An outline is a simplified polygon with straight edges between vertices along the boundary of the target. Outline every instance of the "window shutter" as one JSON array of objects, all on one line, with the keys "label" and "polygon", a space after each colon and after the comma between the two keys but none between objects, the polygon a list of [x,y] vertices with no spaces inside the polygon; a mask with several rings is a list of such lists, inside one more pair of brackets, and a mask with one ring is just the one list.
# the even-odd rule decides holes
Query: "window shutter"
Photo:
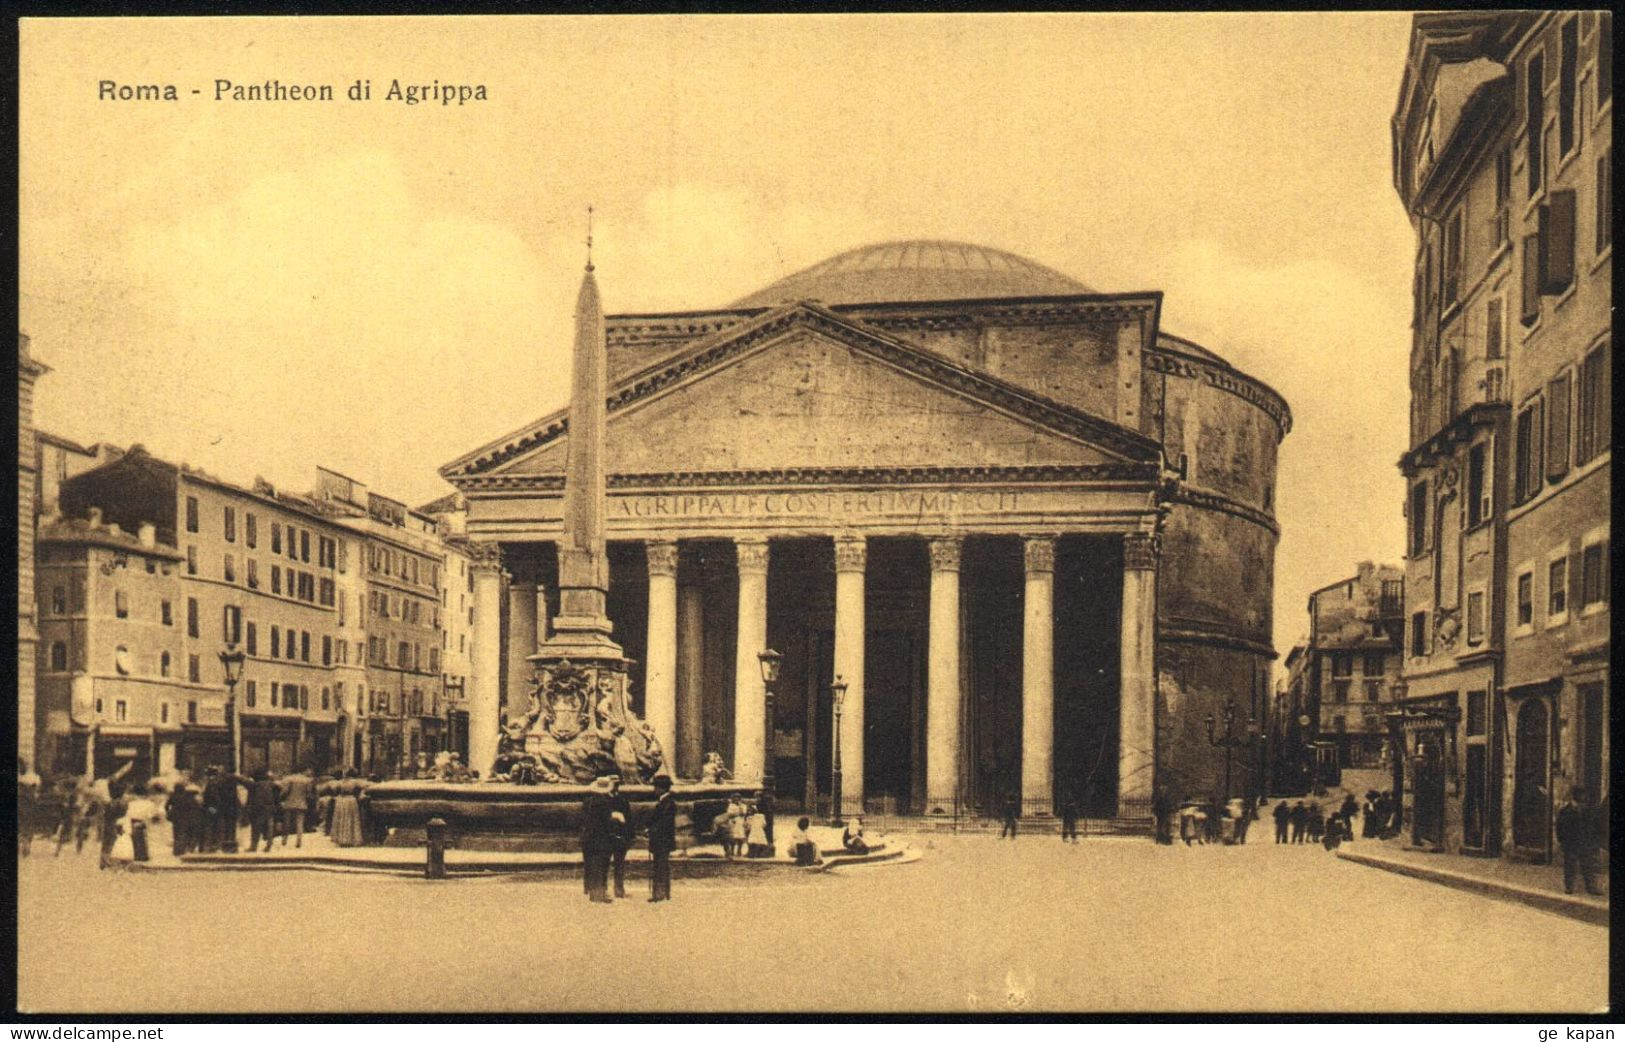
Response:
[{"label": "window shutter", "polygon": [[1541,243],[1540,272],[1541,292],[1545,294],[1560,294],[1570,286],[1574,277],[1575,237],[1575,192],[1571,190],[1550,192],[1548,203],[1540,209]]},{"label": "window shutter", "polygon": [[1531,325],[1538,320],[1540,312],[1540,244],[1541,238],[1538,234],[1524,237],[1522,253],[1522,275],[1521,320],[1524,325]]},{"label": "window shutter", "polygon": [[1548,383],[1548,398],[1551,407],[1548,413],[1546,476],[1556,478],[1568,470],[1571,397],[1570,377],[1566,374]]},{"label": "window shutter", "polygon": [[1602,155],[1597,162],[1595,240],[1595,251],[1600,254],[1611,242],[1611,236],[1613,216],[1611,205],[1611,164],[1609,155]]},{"label": "window shutter", "polygon": [[1531,452],[1529,486],[1529,495],[1538,494],[1542,484],[1542,475],[1544,471],[1545,449],[1545,404],[1543,400],[1537,399],[1533,404],[1533,414],[1531,436]]},{"label": "window shutter", "polygon": [[1503,345],[1503,300],[1497,296],[1488,301],[1486,320],[1486,359],[1498,359],[1502,357]]}]

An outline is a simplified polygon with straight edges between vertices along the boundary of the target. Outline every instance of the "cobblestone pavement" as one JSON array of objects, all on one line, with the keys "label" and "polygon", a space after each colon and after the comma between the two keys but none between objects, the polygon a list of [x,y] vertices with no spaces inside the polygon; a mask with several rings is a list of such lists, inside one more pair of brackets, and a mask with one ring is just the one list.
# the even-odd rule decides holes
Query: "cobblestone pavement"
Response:
[{"label": "cobblestone pavement", "polygon": [[609,907],[588,905],[577,882],[506,877],[445,881],[309,873],[102,873],[93,857],[32,857],[19,862],[19,995],[26,1010],[272,1011],[646,1010],[1220,1011],[1224,1010],[1597,1011],[1607,1002],[1607,929],[1342,861],[1315,846],[1161,847],[1140,839],[1095,839],[1069,846],[1050,836],[1003,842],[987,837],[918,837],[924,858],[915,864],[763,878],[680,881],[671,904],[646,904],[646,881],[632,883],[632,899]]}]

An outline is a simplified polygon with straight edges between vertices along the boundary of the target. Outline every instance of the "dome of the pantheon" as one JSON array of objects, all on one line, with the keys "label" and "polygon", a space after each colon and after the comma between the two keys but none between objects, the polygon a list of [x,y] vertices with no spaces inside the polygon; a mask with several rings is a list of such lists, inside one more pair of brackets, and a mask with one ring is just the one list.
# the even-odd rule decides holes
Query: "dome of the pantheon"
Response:
[{"label": "dome of the pantheon", "polygon": [[732,308],[768,307],[800,300],[816,300],[827,305],[885,302],[904,302],[1064,295],[1096,292],[1073,278],[1022,256],[989,247],[952,241],[914,240],[877,244],[846,251],[779,280],[733,303]]}]

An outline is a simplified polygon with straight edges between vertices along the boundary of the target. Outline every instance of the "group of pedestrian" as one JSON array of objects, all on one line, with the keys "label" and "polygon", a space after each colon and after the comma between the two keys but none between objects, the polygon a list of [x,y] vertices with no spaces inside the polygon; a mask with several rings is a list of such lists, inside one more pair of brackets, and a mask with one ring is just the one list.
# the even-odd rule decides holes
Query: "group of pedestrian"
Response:
[{"label": "group of pedestrian", "polygon": [[23,791],[19,809],[19,852],[27,855],[36,834],[47,834],[55,840],[55,856],[71,841],[77,854],[94,835],[103,868],[147,861],[156,850],[167,847],[175,857],[193,853],[238,853],[240,846],[239,831],[245,824],[249,831],[248,851],[271,850],[275,841],[301,849],[305,832],[323,831],[342,847],[364,843],[363,813],[359,796],[366,786],[353,769],[342,777],[335,771],[318,783],[308,770],[300,769],[278,777],[261,767],[247,776],[212,764],[204,769],[200,780],[194,772],[173,770],[161,776],[132,783],[126,780],[134,766],[133,760],[104,778],[64,775],[49,784],[31,784]]},{"label": "group of pedestrian", "polygon": [[[1223,802],[1216,796],[1203,800],[1187,800],[1178,808],[1179,836],[1186,846],[1213,844],[1245,844],[1251,823],[1259,816],[1255,797],[1235,797]],[[1171,800],[1154,800],[1153,810],[1157,817],[1156,834],[1159,842],[1172,842],[1171,825],[1168,821]]]},{"label": "group of pedestrian", "polygon": [[1368,790],[1361,808],[1362,825],[1361,838],[1389,838],[1398,833],[1401,827],[1402,810],[1399,802],[1390,791]]},{"label": "group of pedestrian", "polygon": [[774,822],[775,807],[771,795],[757,791],[749,802],[740,797],[730,799],[724,811],[716,820],[716,828],[726,856],[730,861],[737,857],[754,858],[771,858],[775,855]]},{"label": "group of pedestrian", "polygon": [[[618,775],[596,778],[584,803],[581,832],[584,890],[591,902],[611,904],[614,899],[627,897],[625,886],[626,855],[636,835],[636,827],[630,801],[622,794]],[[648,846],[653,864],[649,902],[667,901],[671,898],[670,856],[676,847],[676,804],[670,776],[662,774],[653,779],[657,799],[647,824]],[[613,881],[613,898],[610,889],[611,877]]]},{"label": "group of pedestrian", "polygon": [[1389,820],[1394,803],[1387,794],[1371,790],[1362,805],[1352,794],[1345,794],[1343,800],[1323,816],[1321,803],[1312,798],[1291,803],[1284,799],[1278,802],[1273,815],[1275,824],[1275,843],[1283,844],[1317,843],[1332,851],[1345,842],[1355,841],[1353,821],[1358,814],[1362,819],[1361,835],[1367,838],[1383,838],[1389,835]]}]

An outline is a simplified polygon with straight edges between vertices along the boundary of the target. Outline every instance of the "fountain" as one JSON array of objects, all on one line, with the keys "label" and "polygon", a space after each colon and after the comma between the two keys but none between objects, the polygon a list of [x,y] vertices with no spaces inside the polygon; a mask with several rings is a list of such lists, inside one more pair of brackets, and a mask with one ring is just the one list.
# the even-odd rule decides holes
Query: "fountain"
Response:
[{"label": "fountain", "polygon": [[[589,224],[588,258],[577,302],[563,508],[563,535],[559,543],[560,607],[551,636],[529,659],[536,671],[527,711],[505,725],[494,764],[479,765],[488,781],[469,784],[427,781],[391,781],[369,787],[366,796],[368,813],[391,831],[394,843],[417,843],[428,820],[443,818],[463,848],[574,850],[582,804],[594,778],[616,773],[634,807],[655,802],[651,782],[658,773],[675,776],[651,727],[630,710],[628,661],[612,633],[605,606],[609,582],[604,529],[605,491],[604,458],[607,356],[604,319],[590,253]],[[734,795],[749,795],[755,787],[708,781],[677,782],[673,790],[691,825],[678,842],[693,841]]]}]

